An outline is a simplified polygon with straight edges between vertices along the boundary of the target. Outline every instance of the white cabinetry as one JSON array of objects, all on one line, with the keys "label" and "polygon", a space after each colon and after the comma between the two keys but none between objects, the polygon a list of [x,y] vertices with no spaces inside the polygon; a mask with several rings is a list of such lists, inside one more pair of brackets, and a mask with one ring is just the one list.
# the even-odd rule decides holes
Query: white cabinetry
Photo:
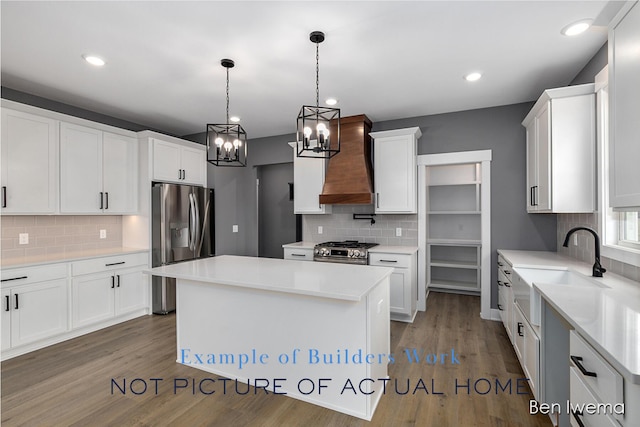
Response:
[{"label": "white cabinetry", "polygon": [[638,163],[640,156],[640,121],[638,117],[640,106],[640,58],[637,51],[640,44],[640,4],[631,2],[624,6],[609,28],[609,84],[610,106],[610,148],[609,157],[610,161],[609,172],[610,191],[609,195],[610,205],[615,208],[640,208],[640,170]]},{"label": "white cabinetry", "polygon": [[427,258],[428,262],[427,277],[428,287],[459,292],[480,293],[480,279],[482,224],[481,220],[482,216],[480,196],[481,192],[481,172],[479,163],[427,166],[426,208],[427,218]]},{"label": "white cabinetry", "polygon": [[148,286],[142,272],[147,262],[147,255],[142,253],[128,255],[107,257],[81,261],[71,263],[72,273],[71,287],[72,291],[72,327],[77,328],[86,326],[109,320],[118,316],[148,308]]},{"label": "white cabinetry", "polygon": [[499,254],[498,259],[498,277],[497,281],[499,298],[498,299],[498,307],[500,314],[501,321],[502,321],[508,336],[512,343],[514,339],[513,333],[514,323],[514,301],[513,290],[510,276],[512,273],[511,267],[503,257]]},{"label": "white cabinetry", "polygon": [[60,136],[61,194],[60,210],[64,213],[101,213],[114,214],[135,213],[137,209],[137,139],[129,137],[105,132],[96,129],[62,122],[60,126]]},{"label": "white cabinetry", "polygon": [[522,123],[526,130],[527,156],[527,211],[531,213],[539,212],[550,213],[593,212],[595,207],[596,164],[595,159],[596,152],[595,103],[594,84],[587,84],[546,90],[538,100]]},{"label": "white cabinetry", "polygon": [[540,340],[537,333],[532,327],[520,309],[518,305],[514,303],[513,309],[514,319],[513,342],[515,350],[526,378],[529,378],[529,385],[532,391],[534,398],[538,399],[539,370],[540,350]]},{"label": "white cabinetry", "polygon": [[332,212],[332,205],[320,204],[318,196],[322,193],[325,176],[327,160],[322,158],[317,159],[309,157],[297,157],[296,152],[296,143],[289,143],[293,148],[294,178],[294,214],[326,214]]},{"label": "white cabinetry", "polygon": [[177,142],[153,138],[153,180],[158,181],[197,185],[206,187],[206,148],[202,145],[186,141],[181,141]]},{"label": "white cabinetry", "polygon": [[418,127],[411,128],[369,133],[373,140],[374,165],[375,213],[417,213],[417,165],[416,161],[417,141],[422,134]]},{"label": "white cabinetry", "polygon": [[63,333],[68,330],[67,313],[67,292],[68,288],[66,264],[54,264],[41,267],[4,270],[2,276],[2,350],[22,346]]},{"label": "white cabinetry", "polygon": [[409,254],[393,252],[370,252],[369,257],[369,265],[391,267],[395,268],[390,278],[390,304],[391,320],[413,322],[417,311],[417,279],[416,256],[415,251]]},{"label": "white cabinetry", "polygon": [[313,251],[314,251],[313,247],[308,248],[296,247],[284,247],[284,259],[292,260],[307,261],[313,261]]},{"label": "white cabinetry", "polygon": [[57,209],[58,196],[58,124],[55,120],[26,113],[3,108],[2,114],[1,161],[1,213],[6,214],[48,214],[55,213]]}]

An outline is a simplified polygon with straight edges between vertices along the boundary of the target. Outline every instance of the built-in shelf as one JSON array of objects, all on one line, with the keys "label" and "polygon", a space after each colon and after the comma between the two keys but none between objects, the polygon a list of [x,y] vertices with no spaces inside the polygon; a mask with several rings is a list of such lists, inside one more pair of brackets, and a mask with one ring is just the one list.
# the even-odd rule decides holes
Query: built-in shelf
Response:
[{"label": "built-in shelf", "polygon": [[431,166],[427,168],[427,287],[466,293],[479,293],[480,286],[481,220],[482,216],[480,194],[481,187],[480,176],[480,165],[476,163],[439,166]]}]

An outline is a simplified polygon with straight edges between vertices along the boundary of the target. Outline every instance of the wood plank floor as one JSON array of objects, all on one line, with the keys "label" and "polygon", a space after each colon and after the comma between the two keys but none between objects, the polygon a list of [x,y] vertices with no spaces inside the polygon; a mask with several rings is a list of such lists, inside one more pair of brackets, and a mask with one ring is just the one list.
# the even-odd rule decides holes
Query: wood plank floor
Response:
[{"label": "wood plank floor", "polygon": [[[173,393],[173,380],[183,378],[199,380],[218,377],[175,363],[175,316],[147,316],[6,361],[1,365],[1,420],[3,426],[98,426],[109,425],[262,426],[551,426],[547,416],[528,414],[529,395],[516,394],[515,383],[523,374],[501,323],[479,319],[480,297],[431,292],[426,312],[420,312],[412,325],[392,321],[391,351],[397,361],[389,366],[391,380],[371,422],[365,421],[291,398],[262,392],[243,395],[234,393],[205,395],[186,389]],[[111,378],[146,379],[149,389],[141,394],[111,392]],[[450,354],[444,364],[410,363],[404,354],[407,348]],[[514,386],[510,393],[496,388],[496,379],[504,386],[511,378]],[[395,392],[394,379],[398,379],[398,392],[404,392],[410,380],[410,392],[403,395]],[[151,378],[162,378],[156,396]],[[460,364],[451,364],[450,357],[453,348]],[[134,391],[141,393],[143,384],[139,381],[134,383]],[[420,378],[426,387],[413,394]],[[471,393],[467,394],[466,382],[469,381]],[[212,388],[206,383],[205,391]]]}]

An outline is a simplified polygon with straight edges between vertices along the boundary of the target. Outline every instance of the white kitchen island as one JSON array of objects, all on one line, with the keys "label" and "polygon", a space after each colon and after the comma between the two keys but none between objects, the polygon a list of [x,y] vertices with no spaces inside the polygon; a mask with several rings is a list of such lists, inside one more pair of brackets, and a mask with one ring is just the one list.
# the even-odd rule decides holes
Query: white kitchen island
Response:
[{"label": "white kitchen island", "polygon": [[303,262],[276,259],[234,256],[220,256],[149,269],[149,274],[177,278],[177,362],[231,379],[207,381],[205,392],[215,391],[215,395],[244,394],[248,384],[255,387],[250,393],[273,393],[282,394],[361,418],[370,420],[384,389],[390,355],[389,280],[392,268],[325,263]]}]

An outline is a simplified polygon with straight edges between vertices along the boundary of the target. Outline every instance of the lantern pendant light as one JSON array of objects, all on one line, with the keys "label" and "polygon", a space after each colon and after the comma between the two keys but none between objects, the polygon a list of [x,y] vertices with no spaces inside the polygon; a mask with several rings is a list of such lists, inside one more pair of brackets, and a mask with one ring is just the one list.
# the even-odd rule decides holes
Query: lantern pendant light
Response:
[{"label": "lantern pendant light", "polygon": [[229,69],[234,67],[234,61],[230,59],[222,59],[221,64],[226,70],[226,123],[222,124],[207,124],[206,136],[207,146],[207,161],[217,166],[230,166],[241,167],[246,166],[247,160],[247,136],[245,131],[240,124],[231,124],[229,118]]},{"label": "lantern pendant light", "polygon": [[297,157],[330,158],[340,152],[340,109],[319,106],[319,44],[324,41],[325,37],[324,33],[319,31],[315,31],[310,34],[310,41],[316,44],[316,106],[303,105],[297,118],[296,149]]}]

